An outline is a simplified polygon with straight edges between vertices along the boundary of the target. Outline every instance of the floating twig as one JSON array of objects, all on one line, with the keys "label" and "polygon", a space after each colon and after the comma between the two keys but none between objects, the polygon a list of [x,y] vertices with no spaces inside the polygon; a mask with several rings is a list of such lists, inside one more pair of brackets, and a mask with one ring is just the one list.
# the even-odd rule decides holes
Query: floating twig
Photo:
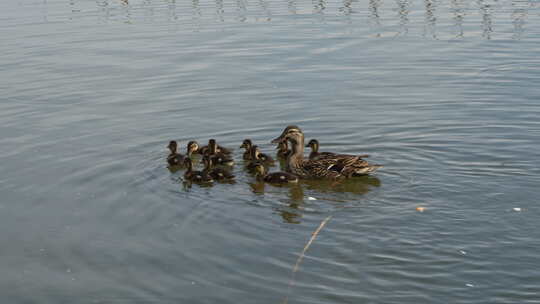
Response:
[{"label": "floating twig", "polygon": [[291,278],[288,285],[288,289],[287,294],[285,298],[282,303],[287,304],[288,302],[288,298],[292,288],[294,286],[295,280],[295,275],[298,270],[301,263],[308,249],[311,245],[319,233],[326,224],[332,217],[332,215],[330,215],[323,220],[315,231],[313,232],[311,237],[303,249],[300,255],[297,260],[292,272]]}]

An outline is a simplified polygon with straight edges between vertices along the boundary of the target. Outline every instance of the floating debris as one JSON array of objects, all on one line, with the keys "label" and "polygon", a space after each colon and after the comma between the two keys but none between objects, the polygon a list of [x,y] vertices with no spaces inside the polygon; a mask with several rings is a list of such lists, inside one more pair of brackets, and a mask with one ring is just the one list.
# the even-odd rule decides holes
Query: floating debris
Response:
[{"label": "floating debris", "polygon": [[466,287],[474,287],[475,285],[468,283],[464,285],[468,286]]},{"label": "floating debris", "polygon": [[311,201],[316,200],[318,199],[315,198],[310,196],[309,195],[308,200],[313,200]]},{"label": "floating debris", "polygon": [[460,250],[459,253],[462,253],[460,254],[466,255],[467,253],[468,252],[464,250]]},{"label": "floating debris", "polygon": [[424,207],[418,206],[420,207],[416,207],[416,211],[420,212],[424,212],[425,211],[425,207]]},{"label": "floating debris", "polygon": [[520,212],[523,210],[521,208],[517,207],[516,207],[512,209],[512,210],[516,212]]}]

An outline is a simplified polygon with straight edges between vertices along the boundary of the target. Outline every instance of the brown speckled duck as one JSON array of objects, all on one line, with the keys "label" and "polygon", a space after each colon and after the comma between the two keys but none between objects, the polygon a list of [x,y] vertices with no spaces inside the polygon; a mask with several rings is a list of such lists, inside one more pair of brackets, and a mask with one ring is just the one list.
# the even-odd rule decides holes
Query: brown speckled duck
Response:
[{"label": "brown speckled duck", "polygon": [[[318,152],[319,146],[319,141],[315,139],[311,139],[305,147],[310,147],[312,151],[309,156],[309,159],[312,160],[328,158],[333,158],[337,156],[344,157],[356,157],[356,155],[341,154],[330,152]],[[359,158],[367,158],[370,156],[366,154],[362,154],[364,155],[358,155]]]},{"label": "brown speckled duck", "polygon": [[258,179],[270,183],[277,184],[298,183],[298,177],[293,174],[286,172],[278,172],[266,173],[266,168],[261,164],[259,163],[255,165],[255,173]]},{"label": "brown speckled duck", "polygon": [[379,165],[371,165],[366,161],[357,156],[353,157],[345,157],[338,155],[331,157],[321,159],[309,160],[304,160],[304,135],[302,131],[298,126],[290,125],[284,130],[280,136],[272,141],[274,144],[287,139],[292,148],[292,152],[287,159],[287,170],[301,178],[312,179],[332,179],[349,178],[356,175],[366,175],[374,171],[383,166]]}]

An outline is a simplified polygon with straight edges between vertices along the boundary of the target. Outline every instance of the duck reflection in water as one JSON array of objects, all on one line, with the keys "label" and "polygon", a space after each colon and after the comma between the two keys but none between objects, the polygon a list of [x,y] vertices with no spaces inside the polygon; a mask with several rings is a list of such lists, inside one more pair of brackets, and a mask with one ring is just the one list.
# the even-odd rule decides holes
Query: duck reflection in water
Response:
[{"label": "duck reflection in water", "polygon": [[[304,204],[307,197],[304,191],[308,191],[321,200],[331,201],[337,203],[347,202],[347,199],[334,198],[336,194],[349,194],[362,195],[368,193],[374,187],[380,187],[381,183],[380,179],[374,176],[361,176],[339,181],[323,180],[301,180],[297,183],[284,184],[280,185],[270,184],[260,180],[250,183],[248,183],[253,193],[262,196],[267,192],[272,193],[280,192],[286,194],[285,198],[281,200],[282,204],[274,209],[283,219],[286,223],[299,224],[303,214]],[[322,197],[322,194],[332,193],[331,198]],[[288,191],[279,191],[287,188]]]}]

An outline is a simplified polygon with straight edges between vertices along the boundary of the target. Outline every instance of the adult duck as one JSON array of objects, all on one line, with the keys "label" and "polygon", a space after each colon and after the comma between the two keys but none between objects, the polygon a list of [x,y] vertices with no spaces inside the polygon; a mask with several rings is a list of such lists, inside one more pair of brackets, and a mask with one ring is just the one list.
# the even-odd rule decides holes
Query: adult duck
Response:
[{"label": "adult duck", "polygon": [[348,178],[357,175],[366,175],[374,171],[383,166],[377,165],[372,165],[358,156],[352,157],[345,157],[338,155],[328,158],[312,160],[304,160],[304,135],[301,129],[295,125],[290,125],[285,128],[281,135],[272,141],[272,143],[278,143],[286,139],[291,144],[292,152],[287,158],[287,170],[301,178],[312,179],[333,179]]}]

